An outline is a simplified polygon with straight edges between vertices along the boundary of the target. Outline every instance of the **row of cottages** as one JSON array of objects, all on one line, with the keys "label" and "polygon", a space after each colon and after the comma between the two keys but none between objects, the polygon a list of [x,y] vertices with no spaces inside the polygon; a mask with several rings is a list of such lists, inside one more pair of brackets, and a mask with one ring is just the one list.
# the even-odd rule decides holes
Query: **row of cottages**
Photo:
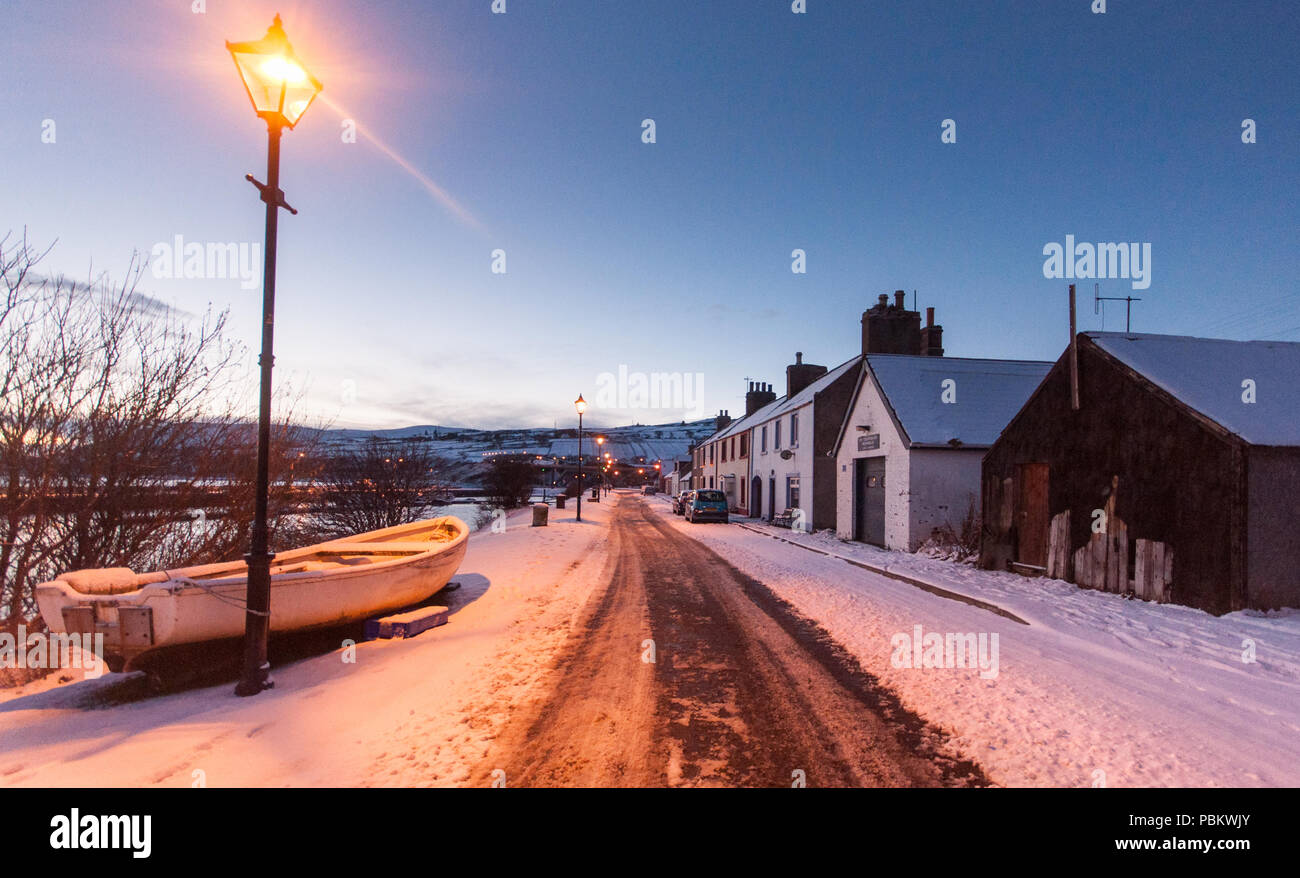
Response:
[{"label": "row of cottages", "polygon": [[733,513],[770,520],[783,517],[789,509],[800,530],[834,527],[834,463],[828,455],[849,400],[861,357],[856,357],[834,368],[803,362],[802,352],[796,353],[794,362],[787,367],[786,394],[778,399],[770,383],[750,382],[746,393],[746,416],[733,421],[725,411],[719,414],[717,431],[694,450],[695,457],[692,483],[695,488],[717,488],[724,492]]},{"label": "row of cottages", "polygon": [[933,308],[926,329],[921,329],[919,312],[906,310],[904,291],[899,290],[891,304],[887,294],[880,295],[878,303],[862,314],[862,353],[832,369],[803,361],[802,351],[786,369],[786,394],[778,399],[770,383],[750,382],[747,392],[745,416],[734,422],[724,410],[717,418],[717,431],[693,450],[692,487],[723,489],[734,513],[771,520],[779,519],[805,530],[836,528],[836,475],[832,452],[850,402],[864,355],[877,352],[941,355],[941,327],[933,324]]},{"label": "row of cottages", "polygon": [[1215,613],[1300,606],[1300,343],[1221,340],[1145,334],[1085,332],[1078,335],[984,457],[982,566],[1064,578],[1084,586],[1187,605]]},{"label": "row of cottages", "polygon": [[734,513],[780,521],[803,530],[834,529],[840,536],[891,548],[914,549],[940,527],[959,528],[963,517],[980,503],[980,457],[1048,371],[1050,363],[944,358],[941,327],[934,323],[934,308],[928,308],[924,327],[918,311],[906,309],[904,293],[898,290],[892,303],[886,294],[861,316],[862,353],[832,369],[804,362],[800,353],[786,371],[786,394],[778,399],[768,383],[749,384],[745,416],[733,422],[726,411],[719,414],[716,432],[693,450],[693,487],[723,489]]}]

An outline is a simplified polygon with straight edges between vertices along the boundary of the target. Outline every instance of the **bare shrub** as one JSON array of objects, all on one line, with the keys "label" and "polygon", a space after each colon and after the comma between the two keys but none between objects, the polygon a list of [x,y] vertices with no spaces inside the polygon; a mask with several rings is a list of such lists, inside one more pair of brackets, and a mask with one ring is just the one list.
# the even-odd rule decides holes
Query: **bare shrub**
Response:
[{"label": "bare shrub", "polygon": [[[13,631],[22,623],[35,624],[33,586],[69,569],[116,566],[145,570],[236,558],[246,549],[251,531],[256,428],[238,415],[241,349],[225,340],[227,314],[184,315],[136,291],[144,266],[134,258],[120,285],[100,277],[85,285],[35,271],[46,254],[10,234],[0,239],[0,444],[0,628]],[[272,526],[283,524],[291,510],[295,460],[309,448],[315,434],[292,427],[287,417],[276,427],[273,448]]]},{"label": "bare shrub", "polygon": [[958,529],[947,522],[933,531],[929,539],[922,544],[918,551],[935,558],[965,563],[974,563],[978,557],[980,549],[981,516],[972,497],[968,504],[968,508]]},{"label": "bare shrub", "polygon": [[430,450],[428,443],[415,438],[388,443],[372,437],[353,450],[336,453],[324,463],[320,473],[321,491],[325,507],[318,517],[323,526],[335,536],[350,535],[413,522],[425,517],[442,492],[445,465],[442,459]]}]

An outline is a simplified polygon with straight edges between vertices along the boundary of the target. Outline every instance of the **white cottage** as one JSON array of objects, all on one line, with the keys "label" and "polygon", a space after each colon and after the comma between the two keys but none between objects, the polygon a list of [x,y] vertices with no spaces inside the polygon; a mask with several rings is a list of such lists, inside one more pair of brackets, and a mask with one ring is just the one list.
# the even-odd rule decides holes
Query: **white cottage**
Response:
[{"label": "white cottage", "polygon": [[835,527],[835,473],[830,454],[852,391],[860,355],[828,371],[825,367],[803,363],[802,353],[796,353],[796,362],[787,367],[787,395],[757,410],[744,421],[749,436],[748,515],[779,521],[788,509],[793,517],[784,523],[807,531]]},{"label": "white cottage", "polygon": [[835,459],[837,531],[840,537],[911,552],[945,524],[957,531],[969,510],[979,511],[982,457],[1053,366],[1047,362],[868,354],[858,372],[857,383],[831,455]]}]

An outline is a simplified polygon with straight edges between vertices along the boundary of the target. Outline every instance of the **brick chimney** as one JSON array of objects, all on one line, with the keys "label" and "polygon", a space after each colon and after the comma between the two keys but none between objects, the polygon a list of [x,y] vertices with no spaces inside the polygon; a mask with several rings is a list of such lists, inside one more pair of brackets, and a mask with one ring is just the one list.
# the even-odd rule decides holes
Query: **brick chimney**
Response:
[{"label": "brick chimney", "polygon": [[924,356],[942,357],[944,352],[942,345],[942,326],[934,324],[934,307],[926,307],[926,324],[921,333],[921,351]]},{"label": "brick chimney", "polygon": [[862,354],[872,353],[918,355],[922,352],[920,317],[919,312],[906,310],[905,291],[897,290],[893,304],[889,302],[888,294],[880,294],[877,304],[863,313],[861,322],[862,328]]},{"label": "brick chimney", "polygon": [[715,418],[715,432],[721,431],[730,424],[732,420],[727,411],[721,410]]},{"label": "brick chimney", "polygon": [[787,399],[791,398],[828,371],[825,366],[802,363],[802,352],[796,352],[795,363],[788,365],[786,370],[787,386]]},{"label": "brick chimney", "polygon": [[776,397],[769,384],[758,382],[750,382],[748,391],[746,395],[746,418],[761,408],[775,401]]}]

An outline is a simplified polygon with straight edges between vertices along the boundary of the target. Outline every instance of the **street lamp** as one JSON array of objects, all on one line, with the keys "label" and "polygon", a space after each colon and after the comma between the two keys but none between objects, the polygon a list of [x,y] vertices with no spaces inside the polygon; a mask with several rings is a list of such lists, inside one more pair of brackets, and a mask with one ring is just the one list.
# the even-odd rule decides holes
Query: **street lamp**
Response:
[{"label": "street lamp", "polygon": [[267,641],[270,625],[270,553],[268,528],[269,456],[272,385],[274,309],[278,209],[282,207],[296,214],[279,187],[279,163],[280,141],[284,128],[294,129],[322,86],[298,60],[283,30],[279,14],[261,40],[226,44],[257,115],[266,121],[268,132],[267,180],[261,184],[249,173],[245,178],[259,190],[262,201],[266,204],[263,297],[262,346],[259,362],[261,371],[255,512],[250,549],[245,558],[247,566],[246,608],[243,676],[235,691],[239,696],[251,696],[271,686],[267,656]]},{"label": "street lamp", "polygon": [[582,480],[582,443],[583,433],[582,422],[583,416],[587,408],[587,404],[580,393],[580,395],[574,404],[579,416],[578,469],[578,485],[576,515],[576,521],[581,522],[581,504],[583,487]]}]

